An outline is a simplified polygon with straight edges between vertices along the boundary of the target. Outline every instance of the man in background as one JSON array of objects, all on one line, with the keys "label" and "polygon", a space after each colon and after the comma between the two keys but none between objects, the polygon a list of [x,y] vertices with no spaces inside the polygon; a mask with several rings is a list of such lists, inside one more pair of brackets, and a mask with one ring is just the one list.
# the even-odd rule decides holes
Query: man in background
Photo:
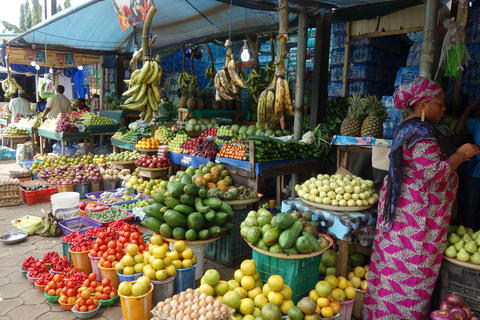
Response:
[{"label": "man in background", "polygon": [[61,113],[67,114],[71,112],[71,105],[70,101],[67,97],[63,95],[65,88],[61,85],[56,86],[56,95],[48,100],[47,103],[43,118],[54,119]]},{"label": "man in background", "polygon": [[20,89],[19,91],[18,89],[18,97],[16,98],[11,99],[9,103],[8,108],[11,113],[11,122],[13,123],[16,115],[20,113],[23,117],[32,112],[31,111],[30,103],[26,98],[26,96],[25,91]]}]

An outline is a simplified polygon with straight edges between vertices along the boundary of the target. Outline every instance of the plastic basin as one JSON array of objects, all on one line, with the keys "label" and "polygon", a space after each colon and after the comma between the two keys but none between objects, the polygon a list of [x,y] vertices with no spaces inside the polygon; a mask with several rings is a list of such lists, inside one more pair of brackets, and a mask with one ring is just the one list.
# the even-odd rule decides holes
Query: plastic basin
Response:
[{"label": "plastic basin", "polygon": [[170,298],[173,296],[175,287],[175,281],[176,275],[174,275],[164,280],[151,280],[152,285],[153,283],[152,304],[155,305],[159,302],[163,301],[168,298]]},{"label": "plastic basin", "polygon": [[93,273],[95,273],[97,277],[97,281],[101,281],[102,279],[102,275],[99,267],[98,264],[101,257],[94,257],[90,256],[90,252],[88,255]]},{"label": "plastic basin", "polygon": [[125,275],[117,272],[117,275],[119,279],[120,284],[122,282],[131,282],[136,280],[142,276],[144,274],[142,273],[137,273],[130,275]]},{"label": "plastic basin", "polygon": [[48,301],[54,303],[58,303],[58,298],[59,300],[60,296],[50,296],[45,292],[44,291],[44,295]]},{"label": "plastic basin", "polygon": [[98,266],[100,270],[102,278],[102,280],[105,279],[110,279],[111,285],[113,287],[118,288],[119,284],[119,279],[117,274],[115,270],[115,268],[105,268],[101,266],[98,263]]},{"label": "plastic basin", "polygon": [[195,275],[196,265],[195,265],[189,268],[178,269],[176,270],[175,285],[174,293],[177,294],[189,288],[195,289]]},{"label": "plastic basin", "polygon": [[100,303],[102,307],[109,307],[114,305],[119,299],[119,295],[117,294],[116,296],[110,299],[106,300],[99,300]]},{"label": "plastic basin", "polygon": [[84,312],[80,312],[75,310],[73,306],[71,309],[71,310],[74,314],[76,319],[88,319],[92,318],[96,316],[100,309],[101,305],[99,304],[96,309],[90,311]]},{"label": "plastic basin", "polygon": [[[148,291],[145,295],[136,297],[134,296],[124,296],[119,294],[120,298],[123,318],[125,320],[139,320],[150,319],[151,312],[152,306],[152,299],[153,285],[150,285],[150,289]],[[135,283],[135,280],[130,283]]]},{"label": "plastic basin", "polygon": [[88,250],[80,252],[75,252],[70,249],[69,249],[74,267],[82,271],[87,274],[88,274],[92,273],[92,269],[89,256],[88,255],[90,251],[91,250]]}]

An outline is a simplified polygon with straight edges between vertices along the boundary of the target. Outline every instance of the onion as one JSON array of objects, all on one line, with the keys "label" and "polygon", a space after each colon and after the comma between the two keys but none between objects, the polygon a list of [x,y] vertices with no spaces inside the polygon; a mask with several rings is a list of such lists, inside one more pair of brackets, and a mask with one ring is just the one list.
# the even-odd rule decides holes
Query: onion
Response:
[{"label": "onion", "polygon": [[450,306],[459,306],[461,307],[465,305],[464,300],[464,298],[457,294],[453,293],[448,295],[447,294],[444,299],[446,303]]},{"label": "onion", "polygon": [[455,320],[468,320],[467,315],[464,310],[460,307],[456,306],[457,307],[452,307],[449,312],[450,318],[450,319]]},{"label": "onion", "polygon": [[451,319],[448,312],[444,310],[434,310],[430,315],[431,320],[449,320]]},{"label": "onion", "polygon": [[471,319],[473,315],[473,314],[470,307],[466,305],[462,307],[463,311],[466,313],[467,319]]},{"label": "onion", "polygon": [[443,300],[440,305],[440,310],[449,311],[451,307],[451,306],[447,304],[445,300]]}]

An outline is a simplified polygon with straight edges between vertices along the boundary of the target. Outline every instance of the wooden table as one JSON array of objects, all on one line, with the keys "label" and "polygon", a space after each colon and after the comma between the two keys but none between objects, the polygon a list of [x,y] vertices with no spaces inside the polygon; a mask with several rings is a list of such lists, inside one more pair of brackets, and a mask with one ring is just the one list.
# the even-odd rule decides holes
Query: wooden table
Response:
[{"label": "wooden table", "polygon": [[[88,146],[88,150],[86,145],[85,147],[85,153],[93,152],[93,146],[95,142],[95,136],[99,136],[100,140],[100,145],[103,145],[106,136],[112,136],[116,133],[114,132],[107,132],[103,133],[87,133],[87,138],[89,141]],[[115,153],[115,148],[114,151]]]},{"label": "wooden table", "polygon": [[65,155],[66,142],[76,141],[83,140],[86,151],[90,147],[88,146],[89,142],[88,134],[84,133],[79,132],[75,133],[60,133],[40,128],[38,130],[38,134],[40,138],[40,153],[44,155],[44,150],[45,146],[44,146],[46,139],[54,140],[56,141],[60,141],[61,145],[61,155]]},{"label": "wooden table", "polygon": [[4,139],[6,139],[9,147],[15,150],[17,145],[26,141],[30,136],[31,135],[20,135],[16,136],[12,135],[8,135],[2,134],[4,135],[0,135],[2,146],[4,145]]}]

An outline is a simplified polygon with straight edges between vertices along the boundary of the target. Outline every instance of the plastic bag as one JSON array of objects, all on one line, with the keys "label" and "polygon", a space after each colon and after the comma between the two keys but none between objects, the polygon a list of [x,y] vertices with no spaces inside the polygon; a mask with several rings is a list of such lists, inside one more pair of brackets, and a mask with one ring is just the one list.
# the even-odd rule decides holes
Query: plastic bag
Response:
[{"label": "plastic bag", "polygon": [[21,231],[28,233],[30,235],[41,229],[43,226],[42,218],[35,216],[31,216],[27,215],[19,219],[12,220],[11,223],[12,225]]}]

